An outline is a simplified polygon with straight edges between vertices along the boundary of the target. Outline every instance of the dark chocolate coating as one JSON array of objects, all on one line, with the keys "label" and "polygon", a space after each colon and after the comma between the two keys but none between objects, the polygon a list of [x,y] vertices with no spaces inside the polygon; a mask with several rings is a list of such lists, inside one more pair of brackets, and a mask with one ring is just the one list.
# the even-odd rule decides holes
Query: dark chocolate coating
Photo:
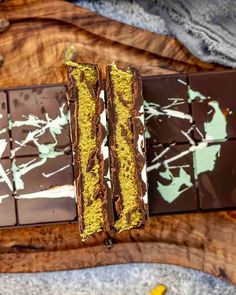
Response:
[{"label": "dark chocolate coating", "polygon": [[[197,73],[191,74],[189,76],[189,85],[192,90],[199,92],[206,97],[210,97],[210,99],[206,99],[202,101],[197,98],[192,104],[192,110],[193,118],[196,124],[196,126],[201,132],[205,137],[204,128],[204,122],[207,122],[211,120],[214,113],[212,107],[207,104],[213,100],[218,102],[221,110],[224,114],[226,118],[227,122],[227,130],[228,138],[236,138],[236,94],[235,90],[236,80],[236,71],[225,71],[223,72]],[[194,135],[197,140],[202,139],[198,132],[194,131]],[[215,139],[217,140],[225,139],[220,137]]]},{"label": "dark chocolate coating", "polygon": [[[11,226],[16,224],[15,203],[13,195],[12,197],[13,192],[9,187],[6,182],[2,181],[0,183],[0,196],[8,195],[10,196],[2,199],[0,198],[1,201],[0,206],[0,226]],[[1,165],[9,178],[10,182],[12,183],[11,165],[11,161],[8,159],[2,159],[1,161]]]},{"label": "dark chocolate coating", "polygon": [[[45,198],[35,198],[31,199],[21,198],[17,199],[18,214],[19,224],[25,224],[38,223],[62,221],[73,220],[76,218],[76,207],[75,198],[72,198],[66,195],[59,198],[47,198],[47,192],[45,192]],[[24,183],[24,189],[17,190],[17,197],[22,194],[27,194],[46,190],[60,186],[67,185],[73,185],[73,175],[72,160],[70,155],[61,155],[55,158],[49,158],[46,163],[33,169],[21,177]],[[36,156],[37,157],[24,157],[16,159],[16,165],[19,166],[27,163],[35,159],[35,162],[42,160]],[[56,171],[58,172],[50,176],[48,176]]]},{"label": "dark chocolate coating", "polygon": [[9,157],[10,155],[10,142],[9,138],[8,121],[8,117],[7,100],[6,93],[2,91],[0,91],[0,129],[0,133],[1,131],[1,130],[6,129],[6,131],[0,134],[0,140],[3,139],[4,139],[7,141],[7,145],[5,150],[2,155],[2,157]]},{"label": "dark chocolate coating", "polygon": [[[221,147],[219,154],[216,158],[215,165],[212,171],[208,171],[200,173],[198,177],[200,204],[201,209],[219,209],[236,207],[236,145],[236,141],[233,140],[222,143],[218,143]],[[198,164],[196,162],[197,171],[199,171]],[[205,159],[206,163],[209,159]],[[212,144],[208,146],[216,145]]]},{"label": "dark chocolate coating", "polygon": [[[154,103],[160,106],[157,111],[163,112],[164,108],[163,107],[167,106],[174,102],[174,99],[177,98],[179,104],[174,105],[169,107],[170,110],[178,111],[186,114],[190,113],[188,102],[187,87],[187,76],[183,74],[176,75],[154,76],[146,77],[142,77],[143,89],[143,94],[144,100],[148,103]],[[159,143],[188,142],[186,138],[181,132],[181,130],[187,132],[191,126],[189,120],[174,117],[170,117],[166,115],[154,116],[148,120],[149,115],[145,109],[145,123],[147,131],[149,132],[151,137],[146,137],[147,145],[151,145]]]},{"label": "dark chocolate coating", "polygon": [[[197,202],[197,195],[195,187],[194,175],[193,166],[193,160],[192,153],[188,153],[188,154],[173,161],[169,163],[169,167],[178,166],[188,165],[188,167],[182,167],[188,176],[191,183],[192,184],[181,184],[178,191],[182,191],[186,188],[188,188],[177,196],[177,198],[173,199],[169,202],[163,198],[163,196],[167,198],[173,193],[173,188],[169,187],[169,195],[167,189],[165,195],[162,191],[162,195],[158,190],[158,182],[165,186],[165,188],[170,185],[172,180],[171,177],[164,177],[163,173],[167,171],[164,165],[161,165],[158,169],[154,169],[148,172],[148,181],[149,211],[150,215],[156,215],[162,213],[182,212],[191,211],[197,211],[198,207]],[[169,147],[170,149],[161,157],[157,161],[153,160],[167,148],[161,146],[159,147],[147,147],[147,155],[148,167],[149,167],[157,163],[162,163],[166,160],[176,156],[182,152],[188,150],[190,146],[186,144],[187,145],[177,145]],[[180,168],[171,168],[172,177],[178,177],[180,176]],[[176,178],[176,182],[178,179]],[[185,182],[189,183],[189,181]]]},{"label": "dark chocolate coating", "polygon": [[[68,110],[66,96],[66,88],[63,86],[40,86],[36,87],[16,90],[9,90],[9,101],[11,118],[12,122],[26,120],[25,116],[35,116],[42,120],[46,121],[48,116],[49,118],[54,119],[60,115],[60,108],[64,104],[63,112],[67,114]],[[28,126],[12,127],[12,137],[13,149],[17,148],[18,146],[17,142],[22,142],[30,132],[43,127],[43,124],[38,127]],[[55,149],[59,151],[70,150],[69,123],[63,126],[61,133],[56,135],[57,143]],[[16,153],[16,155],[35,155],[39,154],[38,149],[33,141],[29,141],[26,145],[20,148]],[[46,144],[55,142],[55,140],[47,128],[45,133],[37,138],[39,143],[43,143]]]}]

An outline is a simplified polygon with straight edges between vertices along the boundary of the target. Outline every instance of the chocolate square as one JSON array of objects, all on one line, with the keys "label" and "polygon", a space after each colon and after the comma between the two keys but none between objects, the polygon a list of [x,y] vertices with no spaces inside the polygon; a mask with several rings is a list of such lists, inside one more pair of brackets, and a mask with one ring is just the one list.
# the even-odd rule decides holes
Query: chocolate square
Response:
[{"label": "chocolate square", "polygon": [[31,88],[9,91],[9,101],[11,117],[11,127],[13,144],[13,148],[15,151],[15,155],[35,155],[49,152],[49,150],[53,149],[57,151],[66,151],[70,150],[69,123],[69,116],[66,98],[66,90],[64,86],[41,86]]},{"label": "chocolate square", "polygon": [[50,222],[65,221],[74,220],[76,216],[76,206],[73,179],[72,159],[70,155],[61,155],[59,154],[53,158],[36,157],[23,157],[14,159],[13,164],[13,172],[17,195],[18,215],[19,224],[26,224]]},{"label": "chocolate square", "polygon": [[11,161],[8,159],[1,159],[0,166],[0,226],[11,226],[16,224],[15,203],[13,195],[12,197],[13,191],[12,177],[11,170]]},{"label": "chocolate square", "polygon": [[186,75],[182,74],[177,75],[155,76],[142,78],[143,88],[143,94],[145,102],[145,111],[146,137],[147,145],[161,143],[171,143],[176,142],[183,143],[188,142],[187,138],[182,132],[187,132],[191,126],[191,117],[188,103],[187,86],[187,80]]},{"label": "chocolate square", "polygon": [[200,201],[200,205],[201,209],[215,209],[236,207],[236,141],[232,140],[223,143],[211,144],[200,149],[194,153],[196,172],[198,179],[199,193]]},{"label": "chocolate square", "polygon": [[7,99],[6,92],[0,91],[0,158],[5,157],[9,157],[10,155],[10,142],[9,137],[8,122],[8,118]]},{"label": "chocolate square", "polygon": [[150,215],[154,215],[162,213],[194,211],[198,210],[197,195],[195,185],[193,166],[193,157],[192,152],[189,151],[190,145],[186,144],[184,145],[178,145],[166,147],[161,146],[155,147],[148,147],[147,150],[148,168],[147,166],[149,189],[148,193],[149,199],[149,211]]},{"label": "chocolate square", "polygon": [[189,75],[189,102],[192,103],[192,113],[196,126],[194,133],[194,137],[198,140],[204,138],[208,141],[223,140],[227,138],[236,138],[236,94],[235,90],[236,80],[236,71],[225,71],[227,72],[198,73]]}]

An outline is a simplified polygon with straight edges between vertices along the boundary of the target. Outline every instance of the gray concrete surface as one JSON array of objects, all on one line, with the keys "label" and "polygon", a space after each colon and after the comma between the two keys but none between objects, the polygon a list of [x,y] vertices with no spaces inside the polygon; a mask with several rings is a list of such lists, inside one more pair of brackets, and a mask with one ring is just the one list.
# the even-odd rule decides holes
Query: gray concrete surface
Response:
[{"label": "gray concrete surface", "polygon": [[209,275],[200,272],[171,265],[143,264],[128,264],[126,265],[119,265],[72,271],[46,273],[26,274],[8,274],[0,276],[0,294],[9,295],[17,294],[18,295],[42,295],[46,294],[51,295],[148,295],[151,289],[158,284],[165,284],[168,289],[166,295],[236,295],[236,287],[226,283]]}]

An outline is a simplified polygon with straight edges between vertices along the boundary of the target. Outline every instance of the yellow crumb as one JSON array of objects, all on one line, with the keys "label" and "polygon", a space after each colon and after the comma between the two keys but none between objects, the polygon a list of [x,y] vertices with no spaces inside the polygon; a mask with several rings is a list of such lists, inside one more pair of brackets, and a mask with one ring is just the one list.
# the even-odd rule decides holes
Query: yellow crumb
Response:
[{"label": "yellow crumb", "polygon": [[164,285],[160,284],[158,285],[150,291],[149,295],[165,295],[167,290],[167,287]]}]

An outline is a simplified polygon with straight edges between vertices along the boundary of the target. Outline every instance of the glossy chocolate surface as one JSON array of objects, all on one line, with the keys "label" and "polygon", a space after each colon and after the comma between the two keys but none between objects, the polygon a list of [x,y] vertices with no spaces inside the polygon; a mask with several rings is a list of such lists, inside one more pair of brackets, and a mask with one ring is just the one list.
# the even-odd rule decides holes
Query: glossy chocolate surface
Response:
[{"label": "glossy chocolate surface", "polygon": [[200,203],[200,209],[212,209],[229,208],[236,207],[236,147],[236,141],[228,141],[223,143],[211,144],[201,151],[201,155],[197,157],[195,154],[196,172],[198,175],[198,180]]},{"label": "glossy chocolate surface", "polygon": [[[154,215],[164,213],[194,211],[198,210],[197,199],[197,195],[195,185],[192,153],[187,151],[190,149],[190,145],[178,145],[166,147],[161,146],[157,147],[147,147],[147,155],[148,165],[147,165],[149,189],[148,193],[149,197],[149,209],[150,215]],[[180,156],[184,153],[187,153],[183,156]]]},{"label": "glossy chocolate surface", "polygon": [[17,158],[14,163],[13,170],[15,180],[19,223],[24,224],[50,222],[70,220],[75,220],[76,214],[73,180],[73,170],[71,164],[72,160],[70,155],[60,155],[55,158],[23,157]]},{"label": "glossy chocolate surface", "polygon": [[[194,132],[194,136],[197,140],[201,140],[204,136],[208,141],[223,140],[229,138],[236,138],[236,93],[235,89],[236,81],[236,71],[224,71],[226,72],[210,73],[198,73],[189,75],[188,79],[189,81],[189,99],[192,104],[192,113],[196,126]],[[207,125],[211,121],[212,126],[210,131]],[[226,125],[225,131],[221,129]],[[211,130],[215,127],[215,131]]]},{"label": "glossy chocolate surface", "polygon": [[187,132],[191,125],[191,120],[190,111],[188,103],[187,84],[187,79],[186,75],[181,74],[177,75],[142,77],[143,91],[143,95],[145,102],[145,113],[146,135],[146,139],[147,145],[162,143],[185,142],[189,142],[188,141],[181,131]]},{"label": "glossy chocolate surface", "polygon": [[56,151],[65,151],[70,149],[69,124],[68,109],[66,99],[66,88],[63,86],[50,86],[42,87],[35,87],[26,89],[14,90],[9,91],[9,100],[11,123],[11,127],[13,150],[15,150],[15,155],[36,155],[40,153],[43,148],[42,144],[47,145],[51,144]]}]

